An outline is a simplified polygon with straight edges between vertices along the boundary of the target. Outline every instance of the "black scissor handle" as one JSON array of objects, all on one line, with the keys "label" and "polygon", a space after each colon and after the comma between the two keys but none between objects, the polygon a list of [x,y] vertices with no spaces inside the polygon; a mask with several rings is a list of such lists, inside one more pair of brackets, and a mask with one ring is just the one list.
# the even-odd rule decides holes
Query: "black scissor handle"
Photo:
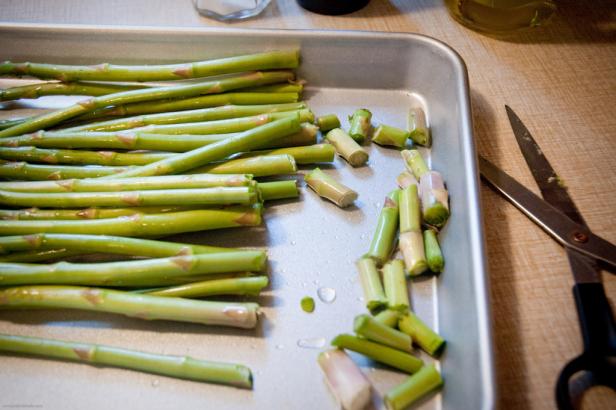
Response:
[{"label": "black scissor handle", "polygon": [[573,288],[584,344],[584,350],[582,354],[569,362],[562,370],[556,386],[556,397],[558,408],[562,410],[574,408],[571,399],[569,389],[569,381],[577,373],[581,371],[591,372],[594,377],[595,384],[607,386],[616,391],[616,327],[610,306],[601,283],[578,283]]}]

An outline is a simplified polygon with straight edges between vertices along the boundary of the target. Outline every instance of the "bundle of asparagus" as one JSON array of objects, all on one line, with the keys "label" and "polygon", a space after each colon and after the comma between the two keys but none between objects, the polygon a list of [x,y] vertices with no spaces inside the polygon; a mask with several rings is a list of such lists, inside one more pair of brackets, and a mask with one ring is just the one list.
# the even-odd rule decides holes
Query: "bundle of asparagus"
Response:
[{"label": "bundle of asparagus", "polygon": [[[258,295],[269,282],[262,273],[266,265],[266,251],[225,248],[150,239],[177,233],[260,225],[264,201],[298,197],[295,180],[258,182],[253,178],[295,173],[299,164],[332,162],[334,151],[330,145],[316,145],[317,128],[312,113],[300,97],[303,85],[291,83],[300,54],[293,49],[190,63],[158,66],[62,66],[33,63],[1,63],[0,75],[33,77],[59,80],[0,90],[0,101],[55,95],[85,95],[90,97],[74,105],[29,118],[5,121],[0,124],[0,178],[0,188],[0,262],[0,309],[58,307],[122,314],[141,319],[163,319],[247,328],[257,326],[259,304],[189,299],[226,295]],[[83,360],[244,387],[252,387],[250,370],[242,366],[200,362],[187,358],[181,370],[173,366],[176,358],[160,357],[106,347],[40,339],[1,336],[1,351],[36,354],[73,360]],[[113,262],[70,262],[65,259],[95,253],[116,255]],[[179,80],[198,77],[198,82],[155,85],[146,82]],[[77,358],[65,352],[78,351]]]}]

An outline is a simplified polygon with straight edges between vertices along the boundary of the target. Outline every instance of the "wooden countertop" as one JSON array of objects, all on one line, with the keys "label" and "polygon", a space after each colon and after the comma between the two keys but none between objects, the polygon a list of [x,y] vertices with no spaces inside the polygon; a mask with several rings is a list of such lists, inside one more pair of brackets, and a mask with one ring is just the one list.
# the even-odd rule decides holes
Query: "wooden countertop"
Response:
[{"label": "wooden countertop", "polygon": [[[422,33],[446,42],[459,52],[467,64],[470,79],[475,135],[478,151],[517,179],[538,192],[515,141],[503,106],[509,104],[527,125],[566,184],[592,230],[611,242],[616,242],[616,66],[616,28],[613,9],[607,0],[592,2],[560,1],[559,10],[549,26],[502,39],[491,38],[464,28],[451,19],[440,0],[373,0],[362,11],[339,17],[322,16],[305,11],[292,0],[275,0],[260,17],[239,23],[225,24],[198,16],[189,0],[120,0],[96,1],[23,0],[1,2],[0,20],[15,22],[133,25],[357,30]],[[481,192],[489,260],[497,383],[500,408],[554,408],[554,381],[563,364],[581,351],[582,345],[571,289],[573,282],[564,250],[512,206],[484,185]],[[606,388],[596,388],[583,399],[584,408],[616,408],[616,394]],[[604,281],[609,299],[616,300],[616,278],[604,272]]]}]

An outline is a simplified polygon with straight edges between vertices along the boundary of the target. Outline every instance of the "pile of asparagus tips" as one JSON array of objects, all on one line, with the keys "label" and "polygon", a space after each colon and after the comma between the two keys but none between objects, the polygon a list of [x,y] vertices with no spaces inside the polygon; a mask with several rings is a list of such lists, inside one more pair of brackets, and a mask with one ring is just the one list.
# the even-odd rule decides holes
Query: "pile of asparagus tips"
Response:
[{"label": "pile of asparagus tips", "polygon": [[[438,233],[444,226],[449,216],[449,200],[442,176],[428,167],[418,149],[406,149],[409,138],[416,145],[431,146],[431,137],[424,111],[417,107],[410,111],[409,129],[405,130],[386,125],[377,126],[372,136],[372,142],[399,148],[405,168],[396,180],[398,186],[386,196],[368,252],[358,260],[356,264],[368,313],[357,315],[352,326],[355,334],[340,334],[330,342],[336,348],[319,354],[318,362],[324,372],[326,380],[344,409],[362,409],[371,401],[371,387],[369,381],[345,351],[352,351],[410,375],[403,383],[390,390],[383,398],[388,410],[397,410],[405,408],[443,384],[440,373],[433,364],[428,364],[414,355],[417,347],[436,359],[445,346],[445,340],[423,322],[411,309],[407,279],[429,273],[437,274],[443,271],[444,261],[438,240]],[[348,133],[338,128],[332,129],[326,137],[353,166],[350,146],[357,152],[367,135],[358,124],[362,124],[364,130],[370,126],[370,112],[362,108],[351,117],[351,129]],[[340,149],[343,140],[346,148]]]},{"label": "pile of asparagus tips", "polygon": [[[334,151],[329,144],[316,144],[317,127],[308,105],[301,101],[302,83],[296,81],[294,70],[299,64],[299,51],[279,51],[179,64],[134,66],[113,65],[79,66],[0,62],[0,76],[35,77],[43,82],[0,90],[0,102],[51,95],[87,95],[76,104],[39,115],[2,121],[0,133],[0,273],[0,309],[67,308],[126,315],[137,319],[181,321],[250,329],[258,325],[259,303],[202,300],[226,295],[257,296],[268,284],[266,251],[258,249],[236,249],[160,240],[167,235],[227,228],[246,228],[261,225],[264,202],[299,196],[295,180],[261,182],[256,178],[295,174],[298,165],[333,161]],[[251,371],[244,366],[130,351],[113,347],[0,334],[0,351],[124,367],[184,378],[252,388]],[[89,254],[113,255],[113,261],[90,262]]]}]

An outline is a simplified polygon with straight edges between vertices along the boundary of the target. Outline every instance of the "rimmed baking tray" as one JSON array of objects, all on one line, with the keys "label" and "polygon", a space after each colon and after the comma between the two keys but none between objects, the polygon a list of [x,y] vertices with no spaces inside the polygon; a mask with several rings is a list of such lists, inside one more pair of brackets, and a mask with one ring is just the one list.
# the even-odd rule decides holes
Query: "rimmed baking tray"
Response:
[{"label": "rimmed baking tray", "polygon": [[[184,235],[180,239],[216,245],[268,247],[272,287],[262,299],[264,315],[261,326],[253,332],[165,322],[149,322],[107,315],[69,311],[0,311],[0,332],[104,343],[149,351],[244,363],[253,369],[256,384],[252,392],[117,369],[92,367],[33,358],[0,356],[0,405],[33,405],[42,408],[150,408],[236,408],[319,409],[336,408],[335,400],[327,390],[315,360],[319,350],[299,346],[327,341],[339,333],[352,331],[352,318],[364,310],[353,260],[366,252],[385,193],[392,189],[403,166],[397,151],[371,145],[369,166],[353,169],[339,159],[325,170],[360,192],[356,206],[343,210],[303,189],[300,201],[271,203],[267,208],[263,227],[247,230],[231,230]],[[410,286],[414,310],[447,339],[447,349],[439,362],[446,384],[442,392],[421,403],[420,408],[493,408],[495,397],[489,306],[477,173],[470,112],[467,73],[463,61],[450,47],[436,40],[416,34],[326,31],[67,26],[0,24],[0,60],[67,63],[161,63],[201,59],[299,46],[303,61],[298,75],[308,81],[305,96],[315,114],[335,113],[344,120],[355,108],[366,107],[374,112],[373,122],[404,127],[409,108],[419,104],[427,110],[435,144],[428,154],[433,168],[445,175],[451,198],[452,216],[441,238],[447,266],[443,275],[415,280]],[[355,356],[381,395],[405,377]],[[1,118],[38,108],[66,103],[62,99],[47,97],[13,111],[0,110]],[[304,295],[313,295],[318,302],[314,314],[303,313],[298,304]],[[323,287],[334,289],[337,297],[331,304],[319,301],[316,291]],[[11,81],[0,80],[0,86],[7,86]]]}]

